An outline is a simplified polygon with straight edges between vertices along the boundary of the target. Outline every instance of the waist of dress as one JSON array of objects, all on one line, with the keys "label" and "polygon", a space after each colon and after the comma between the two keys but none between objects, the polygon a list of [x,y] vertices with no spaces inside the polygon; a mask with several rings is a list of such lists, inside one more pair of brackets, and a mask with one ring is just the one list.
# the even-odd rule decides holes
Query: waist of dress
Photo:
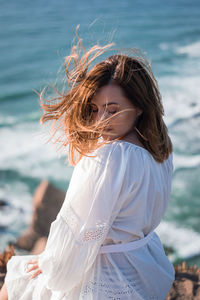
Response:
[{"label": "waist of dress", "polygon": [[101,254],[104,253],[110,253],[125,252],[137,249],[147,244],[151,239],[153,237],[154,231],[148,234],[143,238],[130,242],[122,244],[117,244],[101,246],[99,253]]}]

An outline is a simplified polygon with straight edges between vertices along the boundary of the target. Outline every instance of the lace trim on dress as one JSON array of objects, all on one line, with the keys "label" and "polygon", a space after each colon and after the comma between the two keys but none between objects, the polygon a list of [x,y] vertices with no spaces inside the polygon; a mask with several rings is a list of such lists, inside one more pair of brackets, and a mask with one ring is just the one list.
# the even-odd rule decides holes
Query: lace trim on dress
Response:
[{"label": "lace trim on dress", "polygon": [[77,241],[81,243],[98,241],[99,240],[104,240],[108,232],[109,228],[109,224],[104,221],[98,220],[95,222],[94,227],[83,230],[83,225],[84,225],[80,219],[69,205],[65,205],[64,207],[63,205],[59,213],[64,220],[67,224],[73,233]]},{"label": "lace trim on dress", "polygon": [[82,242],[97,241],[102,239],[106,236],[109,227],[107,223],[99,221],[100,222],[96,222],[96,226],[85,231],[81,234],[81,240]]},{"label": "lace trim on dress", "polygon": [[[126,282],[120,283],[118,281],[118,287],[115,286],[107,281],[101,279],[97,281],[88,281],[86,285],[84,287],[81,293],[81,295],[83,299],[87,299],[89,295],[96,295],[104,297],[104,299],[120,300],[129,299],[134,299],[133,297],[139,295],[145,299],[145,295],[143,291],[143,289],[138,287],[138,281],[137,279],[133,280],[129,280],[129,283],[124,283]],[[149,295],[147,300],[158,300],[158,297],[155,295]]]}]

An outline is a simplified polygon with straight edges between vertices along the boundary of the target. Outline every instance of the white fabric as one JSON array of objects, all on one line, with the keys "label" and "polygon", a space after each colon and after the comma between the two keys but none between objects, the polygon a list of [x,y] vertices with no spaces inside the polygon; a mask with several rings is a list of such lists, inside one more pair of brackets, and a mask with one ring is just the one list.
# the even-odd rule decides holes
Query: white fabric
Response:
[{"label": "white fabric", "polygon": [[[83,157],[74,169],[68,190],[63,205],[54,222],[52,222],[46,248],[39,256],[15,256],[10,259],[7,266],[7,273],[5,282],[8,290],[9,300],[28,300],[32,299],[39,300],[78,300],[82,299],[93,300],[102,300],[106,299],[119,300],[127,300],[132,299],[137,300],[147,299],[165,300],[174,278],[174,269],[164,252],[162,245],[158,236],[154,233],[151,239],[143,246],[137,249],[126,252],[114,253],[99,253],[101,245],[123,244],[143,238],[157,227],[163,216],[170,198],[172,173],[173,173],[173,158],[172,154],[162,164],[155,161],[152,156],[146,149],[124,141],[117,141],[101,147],[94,152],[95,157]],[[39,257],[39,265],[43,272],[34,279],[28,280],[30,273],[25,273],[26,261]]]},{"label": "white fabric", "polygon": [[143,246],[148,243],[153,236],[155,232],[149,232],[148,235],[143,238],[133,241],[134,242],[124,243],[119,244],[107,245],[101,246],[100,250],[99,251],[100,254],[105,253],[112,253],[125,252],[137,249]]}]

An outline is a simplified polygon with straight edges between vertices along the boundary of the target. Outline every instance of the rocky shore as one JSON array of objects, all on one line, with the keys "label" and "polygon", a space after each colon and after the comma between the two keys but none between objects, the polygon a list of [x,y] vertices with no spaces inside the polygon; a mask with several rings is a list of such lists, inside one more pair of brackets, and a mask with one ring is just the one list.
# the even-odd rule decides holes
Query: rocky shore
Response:
[{"label": "rocky shore", "polygon": [[[46,243],[51,223],[55,219],[57,214],[60,209],[65,197],[66,192],[58,189],[47,181],[42,181],[35,191],[33,198],[33,215],[29,226],[23,234],[18,239],[15,244],[10,246],[0,254],[0,289],[3,284],[6,272],[6,265],[8,261],[15,253],[15,248],[20,249],[27,250],[28,253],[33,254],[39,254],[44,250]],[[176,275],[175,276],[175,280],[166,299],[167,300],[196,300],[200,299],[200,270],[197,266],[189,267],[184,261],[174,267]]]}]

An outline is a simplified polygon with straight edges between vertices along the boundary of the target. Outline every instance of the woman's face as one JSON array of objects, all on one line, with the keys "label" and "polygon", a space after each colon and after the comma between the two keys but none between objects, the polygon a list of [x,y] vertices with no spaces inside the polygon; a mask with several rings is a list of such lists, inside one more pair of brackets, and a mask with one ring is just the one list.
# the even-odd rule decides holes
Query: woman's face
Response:
[{"label": "woman's face", "polygon": [[[111,140],[117,138],[123,137],[132,130],[138,117],[142,112],[139,108],[136,108],[126,96],[125,96],[121,87],[115,84],[108,84],[108,85],[101,87],[98,91],[93,98],[91,102],[92,110],[92,118],[94,122],[100,121],[101,120],[105,120],[112,116],[114,117],[107,122],[104,131],[102,135],[103,139],[107,140]],[[115,116],[114,116],[117,112],[122,112]],[[126,109],[128,111],[122,111]]]}]

